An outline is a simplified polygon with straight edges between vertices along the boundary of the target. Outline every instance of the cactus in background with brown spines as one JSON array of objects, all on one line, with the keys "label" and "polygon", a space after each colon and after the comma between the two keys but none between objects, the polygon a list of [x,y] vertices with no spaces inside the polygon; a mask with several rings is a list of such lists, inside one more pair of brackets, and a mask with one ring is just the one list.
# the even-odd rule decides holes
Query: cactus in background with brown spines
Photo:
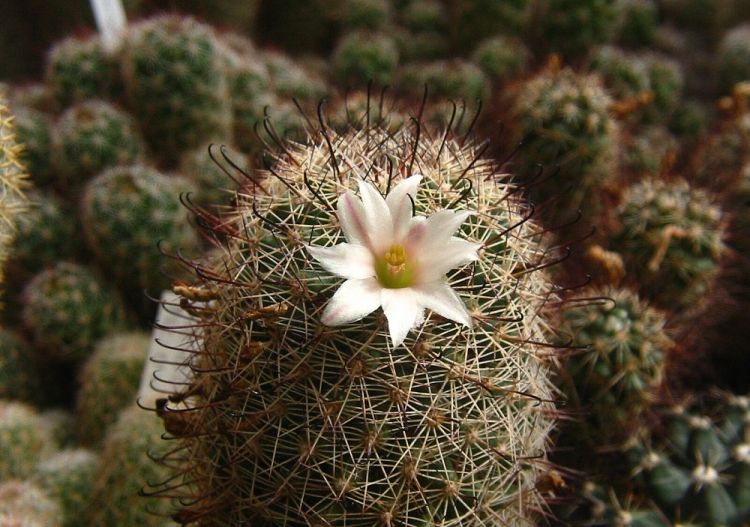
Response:
[{"label": "cactus in background with brown spines", "polygon": [[233,148],[222,145],[216,145],[206,144],[192,151],[188,152],[181,158],[179,166],[179,173],[188,180],[191,187],[191,200],[197,204],[203,206],[210,204],[217,205],[229,204],[236,186],[228,179],[226,173],[216,163],[212,158],[211,153],[229,171],[235,171],[223,157],[225,156],[244,171],[250,171],[250,158]]},{"label": "cactus in background with brown spines", "polygon": [[530,52],[520,40],[500,35],[488,38],[480,43],[472,54],[472,62],[481,68],[484,73],[490,78],[497,81],[508,81],[525,70],[531,58]]},{"label": "cactus in background with brown spines", "polygon": [[98,456],[94,452],[83,449],[61,450],[41,461],[36,467],[32,481],[47,492],[49,496],[60,504],[62,510],[63,520],[59,527],[76,527],[81,525],[81,513],[88,505],[98,460]]},{"label": "cactus in background with brown spines", "polygon": [[731,94],[735,85],[744,81],[750,81],[750,24],[744,24],[727,32],[720,42],[718,52],[718,88],[722,94]]},{"label": "cactus in background with brown spines", "polygon": [[22,479],[31,476],[35,465],[42,456],[50,452],[53,448],[53,441],[49,429],[45,427],[38,413],[31,407],[23,403],[3,400],[0,403],[0,481],[16,478]]},{"label": "cactus in background with brown spines", "polygon": [[384,34],[358,31],[349,33],[342,38],[337,45],[333,57],[333,62],[337,77],[345,85],[365,86],[370,81],[382,86],[390,84],[394,78],[399,60],[399,50],[392,38]]},{"label": "cactus in background with brown spines", "polygon": [[[173,517],[184,524],[195,519],[214,525],[426,525],[439,520],[444,526],[495,525],[535,526],[544,499],[535,483],[546,471],[545,454],[554,408],[544,342],[548,342],[547,321],[536,315],[551,289],[544,273],[534,271],[546,257],[535,225],[524,216],[529,210],[491,160],[476,158],[480,147],[435,130],[423,123],[420,136],[408,125],[389,132],[377,126],[313,132],[303,144],[287,143],[273,159],[273,167],[255,194],[241,196],[238,208],[220,223],[231,232],[243,232],[220,251],[220,261],[200,272],[209,279],[179,290],[186,306],[200,318],[193,364],[196,374],[189,387],[159,407],[169,433],[179,438],[180,458],[188,460],[178,492],[186,499]],[[365,177],[384,195],[418,172],[424,180],[414,195],[415,215],[447,215],[452,208],[473,212],[457,236],[484,247],[473,265],[449,272],[448,279],[474,319],[471,330],[428,311],[422,324],[394,348],[380,311],[338,328],[321,324],[321,310],[341,281],[312,262],[306,245],[330,245],[342,241],[343,197]],[[178,412],[170,411],[185,397],[192,401]],[[199,299],[212,301],[203,307],[191,303]]]},{"label": "cactus in background with brown spines", "polygon": [[4,328],[0,328],[0,399],[6,399],[17,400],[35,403],[40,401],[42,389],[39,374],[39,368],[31,346],[11,330]]},{"label": "cactus in background with brown spines", "polygon": [[60,527],[63,523],[63,514],[60,504],[52,498],[38,486],[31,483],[18,480],[8,480],[0,484],[0,524],[4,527]]},{"label": "cactus in background with brown spines", "polygon": [[143,369],[147,357],[150,340],[148,335],[140,333],[115,333],[98,342],[91,356],[85,363],[79,375],[80,388],[77,393],[76,416],[76,433],[81,444],[96,445],[104,435],[109,425],[114,422],[121,411],[134,403],[140,382]]},{"label": "cactus in background with brown spines", "polygon": [[37,188],[51,187],[54,182],[54,176],[52,142],[52,121],[48,115],[36,109],[18,104],[14,104],[13,109],[17,140],[25,146],[20,155],[20,160],[27,169],[30,177]]}]

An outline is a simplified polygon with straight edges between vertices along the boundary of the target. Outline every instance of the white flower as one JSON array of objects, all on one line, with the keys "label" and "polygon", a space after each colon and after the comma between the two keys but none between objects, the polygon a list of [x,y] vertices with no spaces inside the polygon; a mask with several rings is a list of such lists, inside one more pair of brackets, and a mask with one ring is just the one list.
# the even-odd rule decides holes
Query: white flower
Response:
[{"label": "white flower", "polygon": [[472,212],[464,211],[442,210],[429,217],[412,216],[413,204],[422,175],[414,175],[401,182],[385,198],[370,184],[360,180],[359,187],[361,200],[350,190],[338,199],[337,214],[347,242],[331,247],[308,246],[309,253],[328,271],[347,279],[336,292],[324,310],[322,321],[325,325],[336,326],[359,320],[382,306],[388,321],[390,335],[394,348],[403,342],[409,330],[423,322],[425,307],[448,319],[470,326],[472,321],[463,302],[447,282],[446,273],[450,270],[478,259],[480,245],[452,236]]}]

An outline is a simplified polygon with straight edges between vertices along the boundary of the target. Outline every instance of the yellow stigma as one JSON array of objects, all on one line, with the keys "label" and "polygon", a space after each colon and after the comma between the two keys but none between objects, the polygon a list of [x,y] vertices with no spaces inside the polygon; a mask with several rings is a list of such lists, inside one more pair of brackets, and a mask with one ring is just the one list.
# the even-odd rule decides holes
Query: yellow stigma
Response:
[{"label": "yellow stigma", "polygon": [[406,252],[403,246],[399,244],[394,244],[385,252],[384,257],[385,261],[391,266],[395,268],[398,268],[405,264],[406,260]]},{"label": "yellow stigma", "polygon": [[376,258],[375,265],[376,276],[382,286],[388,288],[399,288],[408,287],[412,284],[414,277],[414,267],[413,262],[409,262],[405,248],[400,244],[393,244],[385,252],[381,258]]}]

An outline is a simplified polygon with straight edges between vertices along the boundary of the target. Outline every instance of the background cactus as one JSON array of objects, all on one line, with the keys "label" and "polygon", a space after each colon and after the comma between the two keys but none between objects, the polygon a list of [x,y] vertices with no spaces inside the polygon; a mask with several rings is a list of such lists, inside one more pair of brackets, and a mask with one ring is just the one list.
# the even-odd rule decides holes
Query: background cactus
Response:
[{"label": "background cactus", "polygon": [[380,30],[384,28],[389,24],[391,17],[391,4],[390,0],[346,0],[343,5],[343,12],[342,21],[347,30]]},{"label": "background cactus", "polygon": [[53,499],[60,504],[64,520],[58,524],[62,527],[75,527],[81,525],[81,513],[88,505],[98,457],[94,452],[82,449],[62,450],[41,461],[36,467],[32,480]]},{"label": "background cactus", "polygon": [[745,81],[750,81],[750,24],[745,24],[737,27],[726,33],[720,43],[718,53],[718,87],[722,94],[730,94],[735,84]]},{"label": "background cactus", "polygon": [[37,187],[50,187],[54,181],[54,175],[51,132],[52,126],[50,117],[42,112],[33,108],[13,103],[14,122],[18,141],[25,146],[20,155],[20,160],[27,169],[31,179]]},{"label": "background cactus", "polygon": [[652,45],[655,41],[659,18],[658,6],[654,0],[617,0],[618,23],[617,27],[618,41],[624,45],[632,47],[644,47]]},{"label": "background cactus", "polygon": [[[324,136],[314,134],[305,145],[287,144],[273,162],[278,179],[269,175],[262,184],[267,192],[244,197],[237,211],[225,220],[257,241],[232,240],[208,275],[219,279],[198,286],[199,295],[218,299],[215,307],[198,310],[205,326],[194,361],[197,375],[183,396],[196,397],[196,404],[177,414],[162,406],[166,429],[179,438],[190,465],[184,469],[185,485],[181,490],[193,505],[184,506],[174,518],[198,518],[218,525],[296,523],[351,524],[420,524],[441,518],[445,526],[494,522],[533,526],[542,498],[534,483],[545,471],[545,447],[552,422],[548,367],[535,343],[547,339],[546,323],[534,315],[550,284],[526,265],[542,257],[542,248],[530,222],[520,221],[526,209],[489,160],[473,161],[478,147],[449,138],[442,149],[442,135],[424,126],[419,142],[407,125],[389,134],[376,126],[366,130],[355,128],[330,138],[347,163],[334,166]],[[454,323],[429,315],[424,327],[398,348],[391,347],[379,313],[337,329],[319,325],[318,310],[337,286],[338,278],[310,266],[307,251],[299,240],[327,246],[341,235],[338,220],[328,208],[366,172],[382,192],[408,173],[411,158],[425,181],[415,200],[417,213],[426,215],[448,207],[475,211],[460,236],[485,244],[484,254],[473,269],[457,270],[450,275],[475,318],[474,330],[461,331]],[[467,170],[474,190],[468,194],[459,180]],[[226,282],[225,269],[243,269]],[[516,234],[507,238],[499,233],[511,225]],[[497,332],[496,320],[503,320],[503,332]],[[200,499],[218,493],[219,501]]]},{"label": "background cactus", "polygon": [[451,25],[457,47],[462,50],[469,51],[481,40],[499,33],[506,34],[512,34],[520,32],[525,25],[529,7],[531,3],[529,0],[510,0],[502,2],[498,2],[491,0],[461,0],[449,4],[449,19],[455,21]]},{"label": "background cactus", "polygon": [[501,36],[495,36],[482,41],[473,52],[472,57],[473,63],[480,67],[489,78],[503,82],[514,77],[525,70],[530,59],[530,53],[520,40]]},{"label": "background cactus", "polygon": [[109,425],[114,422],[121,411],[134,403],[140,382],[143,369],[148,353],[150,338],[146,333],[116,333],[105,338],[98,342],[93,353],[85,363],[79,375],[80,387],[77,394],[76,415],[76,428],[78,439],[82,444],[95,445],[100,441]]},{"label": "background cactus", "polygon": [[63,515],[59,504],[51,498],[41,489],[36,485],[26,482],[13,480],[0,483],[0,524],[11,527],[19,525],[25,527],[56,527],[62,525]]},{"label": "background cactus", "polygon": [[38,413],[31,407],[23,403],[10,401],[0,401],[0,481],[16,478],[24,479],[32,475],[34,467],[40,457],[50,452],[54,447],[49,429],[45,427]]},{"label": "background cactus", "polygon": [[192,201],[200,205],[212,204],[217,205],[227,204],[231,201],[234,183],[228,179],[226,173],[218,166],[209,153],[209,147],[216,158],[231,174],[234,170],[223,158],[222,149],[233,163],[245,170],[249,170],[251,165],[249,158],[235,149],[221,145],[214,145],[206,144],[192,151],[188,152],[181,158],[179,166],[179,173],[187,179],[192,187],[191,194]]},{"label": "background cactus", "polygon": [[20,336],[5,328],[0,328],[0,399],[11,399],[32,402],[39,402],[41,398],[41,387],[39,367],[36,361],[31,348]]},{"label": "background cactus", "polygon": [[36,346],[59,361],[81,361],[89,355],[96,341],[109,332],[124,327],[127,322],[123,304],[118,295],[106,285],[90,270],[80,265],[67,262],[61,262],[35,276],[26,286],[22,295],[22,320]]},{"label": "background cactus", "polygon": [[394,77],[399,58],[398,48],[392,38],[382,34],[363,32],[352,32],[342,38],[335,50],[333,59],[335,72],[342,83],[362,86],[372,81],[381,86],[390,84]]},{"label": "background cactus", "polygon": [[183,190],[189,190],[189,186],[182,178],[165,176],[153,169],[140,166],[114,168],[104,172],[89,182],[82,197],[82,217],[87,244],[97,259],[119,286],[125,298],[135,306],[141,306],[140,312],[151,312],[153,305],[143,297],[144,289],[158,296],[161,290],[171,285],[170,273],[174,274],[174,266],[163,259],[157,247],[158,242],[163,250],[174,253],[178,250],[190,251],[196,246],[197,240],[191,226],[185,221],[186,212],[181,208],[178,197]]}]

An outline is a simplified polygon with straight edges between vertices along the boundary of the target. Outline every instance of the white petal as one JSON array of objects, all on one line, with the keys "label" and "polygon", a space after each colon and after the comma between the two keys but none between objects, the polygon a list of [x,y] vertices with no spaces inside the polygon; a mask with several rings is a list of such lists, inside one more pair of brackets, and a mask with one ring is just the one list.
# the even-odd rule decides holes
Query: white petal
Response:
[{"label": "white petal", "polygon": [[392,234],[393,230],[393,224],[390,211],[385,200],[373,186],[362,179],[359,183],[360,193],[362,200],[366,221],[365,222],[370,241],[369,245],[372,250],[377,253],[385,251],[393,242]]},{"label": "white petal", "polygon": [[389,193],[386,198],[386,202],[391,214],[394,229],[393,234],[394,240],[399,241],[402,239],[409,229],[410,223],[412,216],[412,200],[416,200],[417,189],[422,177],[421,175],[414,175],[402,181],[394,188]]},{"label": "white petal", "polygon": [[440,246],[433,246],[430,250],[426,249],[419,256],[419,274],[418,279],[420,283],[428,283],[436,281],[444,277],[446,273],[452,269],[465,265],[479,258],[478,251],[482,246],[481,244],[473,243],[463,239],[453,237]]},{"label": "white petal", "polygon": [[402,344],[409,330],[423,320],[423,308],[417,301],[417,296],[411,288],[389,289],[384,288],[381,292],[381,301],[383,309],[388,321],[389,331],[394,348]]},{"label": "white petal", "polygon": [[433,311],[443,317],[465,325],[470,327],[473,324],[471,318],[463,302],[457,294],[446,282],[438,281],[416,287],[413,289],[417,294],[418,302],[425,307]]},{"label": "white petal", "polygon": [[427,231],[424,237],[422,247],[426,250],[430,250],[436,246],[441,246],[453,236],[467,218],[473,214],[471,211],[456,211],[447,209],[438,212],[430,216],[427,220]]},{"label": "white petal", "polygon": [[339,197],[337,204],[337,215],[343,232],[348,242],[362,245],[369,245],[369,237],[364,210],[362,203],[355,195],[352,191],[347,191]]},{"label": "white petal", "polygon": [[329,302],[324,311],[321,318],[322,323],[329,326],[336,326],[359,320],[378,308],[381,302],[380,286],[374,278],[365,279],[351,279],[344,282],[339,288]]},{"label": "white petal", "polygon": [[361,279],[371,277],[375,275],[372,255],[369,249],[363,246],[353,244],[343,243],[332,247],[307,246],[308,251],[314,259],[318,261],[324,269],[336,275],[352,279]]}]

